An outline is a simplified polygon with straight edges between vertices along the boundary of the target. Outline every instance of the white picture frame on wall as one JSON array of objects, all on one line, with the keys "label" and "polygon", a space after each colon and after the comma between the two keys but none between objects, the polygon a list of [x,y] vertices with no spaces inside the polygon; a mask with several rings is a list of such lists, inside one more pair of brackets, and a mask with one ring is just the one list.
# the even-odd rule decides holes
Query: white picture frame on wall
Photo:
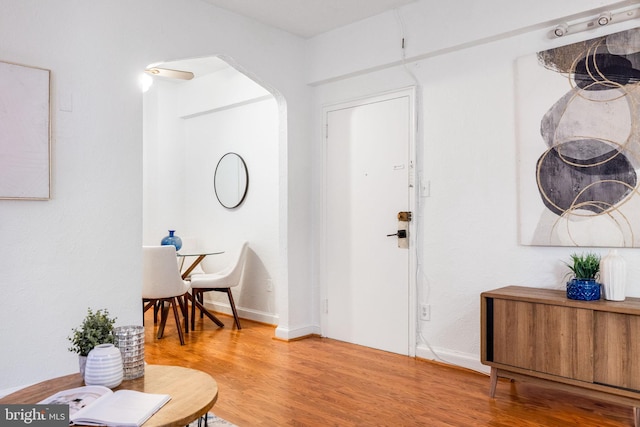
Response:
[{"label": "white picture frame on wall", "polygon": [[33,200],[50,200],[51,151],[50,132],[50,70],[0,61],[0,199]]}]

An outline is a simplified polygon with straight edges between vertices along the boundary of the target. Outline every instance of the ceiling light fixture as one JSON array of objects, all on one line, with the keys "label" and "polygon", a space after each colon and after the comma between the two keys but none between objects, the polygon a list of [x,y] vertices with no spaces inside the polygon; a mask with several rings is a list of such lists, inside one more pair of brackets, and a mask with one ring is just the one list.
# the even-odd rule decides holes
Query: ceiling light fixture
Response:
[{"label": "ceiling light fixture", "polygon": [[568,24],[564,23],[557,25],[556,28],[554,30],[554,35],[557,37],[561,37],[568,33]]},{"label": "ceiling light fixture", "polygon": [[151,75],[176,79],[186,80],[190,80],[194,78],[194,74],[192,72],[186,71],[167,69],[165,68],[153,67],[145,70],[145,72]]},{"label": "ceiling light fixture", "polygon": [[610,23],[612,18],[612,14],[609,12],[605,12],[600,15],[597,20],[598,25],[602,26],[606,25]]},{"label": "ceiling light fixture", "polygon": [[148,91],[152,85],[153,83],[153,79],[150,75],[146,74],[141,74],[140,77],[139,82],[143,93]]},{"label": "ceiling light fixture", "polygon": [[607,12],[602,13],[596,17],[584,22],[581,22],[572,24],[562,23],[556,26],[550,33],[550,38],[555,38],[562,37],[568,34],[574,34],[580,32],[615,23],[619,23],[640,17],[640,8],[636,8],[629,10],[615,13]]}]

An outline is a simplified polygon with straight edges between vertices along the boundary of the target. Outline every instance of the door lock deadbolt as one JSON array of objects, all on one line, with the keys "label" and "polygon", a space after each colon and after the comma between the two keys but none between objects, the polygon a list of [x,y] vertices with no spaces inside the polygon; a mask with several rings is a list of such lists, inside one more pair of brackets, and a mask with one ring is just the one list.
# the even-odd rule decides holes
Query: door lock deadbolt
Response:
[{"label": "door lock deadbolt", "polygon": [[407,231],[405,230],[398,230],[397,233],[392,234],[388,234],[387,237],[397,236],[399,238],[407,238]]},{"label": "door lock deadbolt", "polygon": [[412,212],[406,211],[401,211],[403,212],[398,212],[397,218],[398,216],[398,221],[404,221],[408,222],[412,220]]}]

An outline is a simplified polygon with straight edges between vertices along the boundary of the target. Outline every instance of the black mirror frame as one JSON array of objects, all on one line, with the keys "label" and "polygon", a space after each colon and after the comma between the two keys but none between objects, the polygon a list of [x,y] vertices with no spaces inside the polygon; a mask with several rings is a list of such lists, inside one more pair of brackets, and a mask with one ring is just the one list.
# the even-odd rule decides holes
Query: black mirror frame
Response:
[{"label": "black mirror frame", "polygon": [[[249,179],[248,168],[242,156],[234,152],[228,152],[221,157],[216,166],[216,169],[214,173],[214,190],[217,199],[221,206],[228,209],[232,209],[236,208],[242,204],[245,199],[248,192],[249,184]],[[216,184],[216,178],[219,167],[221,163],[226,157],[231,155],[235,156],[239,159],[242,164],[244,171],[246,183],[243,194],[238,203],[232,206],[228,206],[223,203],[218,195],[218,192]]]}]

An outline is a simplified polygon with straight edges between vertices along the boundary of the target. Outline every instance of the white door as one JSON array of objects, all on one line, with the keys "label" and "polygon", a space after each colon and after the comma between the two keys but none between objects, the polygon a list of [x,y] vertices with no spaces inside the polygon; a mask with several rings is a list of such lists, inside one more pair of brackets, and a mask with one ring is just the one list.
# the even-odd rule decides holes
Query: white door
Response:
[{"label": "white door", "polygon": [[[398,247],[398,237],[387,235],[396,233],[399,228],[398,212],[411,211],[413,200],[410,184],[413,171],[414,105],[413,89],[403,91],[325,109],[325,187],[324,204],[325,252],[323,318],[323,336],[405,355],[414,355],[415,311],[411,302],[411,249]],[[409,227],[409,238],[405,240],[412,244],[411,227]]]}]

